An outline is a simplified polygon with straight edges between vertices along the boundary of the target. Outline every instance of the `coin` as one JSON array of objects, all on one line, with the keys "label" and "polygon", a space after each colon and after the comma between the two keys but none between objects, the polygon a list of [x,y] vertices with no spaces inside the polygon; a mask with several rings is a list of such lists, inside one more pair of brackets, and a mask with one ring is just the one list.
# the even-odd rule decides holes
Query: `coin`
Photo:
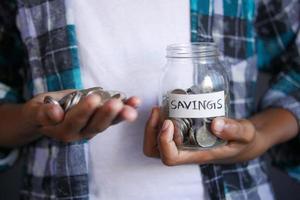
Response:
[{"label": "coin", "polygon": [[206,118],[204,119],[204,123],[205,125],[207,130],[210,132],[212,131],[211,128],[212,122],[214,118]]},{"label": "coin", "polygon": [[60,105],[59,102],[52,97],[50,96],[46,96],[44,99],[44,103],[46,103],[47,105],[47,103],[51,104]]},{"label": "coin", "polygon": [[193,86],[187,89],[187,93],[190,94],[200,94],[201,92],[200,88],[198,86],[194,85]]},{"label": "coin", "polygon": [[181,89],[175,89],[171,91],[171,94],[187,94],[187,92],[185,90]]},{"label": "coin", "polygon": [[98,91],[94,94],[96,94],[100,95],[102,103],[104,104],[105,102],[111,99],[111,96],[109,92],[107,91],[103,91],[105,90],[101,91]]},{"label": "coin", "polygon": [[70,93],[69,94],[62,98],[59,102],[62,107],[64,110],[65,111],[69,110],[69,109],[72,105],[72,100],[73,98],[77,93],[79,91],[75,91]]},{"label": "coin", "polygon": [[91,87],[93,88],[83,89],[79,91],[82,92],[84,96],[87,96],[92,94],[98,91],[102,91],[104,89],[101,87]]},{"label": "coin", "polygon": [[181,120],[186,124],[189,129],[190,127],[191,129],[192,125],[191,121],[187,118],[182,118]]},{"label": "coin", "polygon": [[126,93],[124,93],[117,91],[108,91],[109,95],[110,93],[111,98],[114,98],[119,99],[123,101],[125,101],[127,98],[125,94]]},{"label": "coin", "polygon": [[171,119],[172,122],[174,126],[174,136],[175,142],[177,145],[181,145],[183,143],[184,137],[180,123],[176,120],[175,119]]},{"label": "coin", "polygon": [[70,104],[69,102],[68,107],[65,108],[65,111],[67,111],[73,107],[74,106],[78,104],[82,97],[82,93],[80,91],[76,91],[72,97],[71,99],[70,97]]},{"label": "coin", "polygon": [[194,134],[194,130],[195,129],[191,128],[189,130],[189,141],[191,145],[195,145],[196,143],[195,134],[194,136],[195,132]]},{"label": "coin", "polygon": [[171,119],[172,123],[173,121],[174,127],[174,132],[175,136],[177,136],[178,137],[179,136],[183,139],[181,140],[185,140],[186,136],[187,138],[188,132],[188,128],[186,124],[180,119],[176,118]]},{"label": "coin", "polygon": [[186,118],[189,122],[191,127],[195,124],[194,120],[191,118]]},{"label": "coin", "polygon": [[91,88],[79,90],[74,91],[68,94],[63,97],[58,101],[54,99],[50,96],[46,96],[44,99],[44,103],[49,103],[59,105],[63,108],[65,112],[67,111],[74,106],[79,103],[82,98],[93,94],[98,95],[101,97],[101,103],[103,104],[107,101],[112,98],[117,98],[123,100],[121,101],[125,101],[127,97],[124,93],[116,91],[106,91],[101,87],[95,87]]},{"label": "coin", "polygon": [[217,141],[217,137],[212,134],[207,130],[206,126],[202,126],[202,127],[197,129],[196,132],[195,137],[198,145],[202,147],[212,147]]},{"label": "coin", "polygon": [[67,100],[71,98],[75,95],[76,91],[74,91],[66,95],[58,101],[60,105],[63,105],[61,106],[65,105]]},{"label": "coin", "polygon": [[94,95],[99,95],[101,98],[101,103],[103,104],[110,99],[111,99],[111,96],[109,92],[104,90],[100,87],[96,87],[92,88],[86,89],[82,91],[84,95],[84,96],[88,96],[93,94]]}]

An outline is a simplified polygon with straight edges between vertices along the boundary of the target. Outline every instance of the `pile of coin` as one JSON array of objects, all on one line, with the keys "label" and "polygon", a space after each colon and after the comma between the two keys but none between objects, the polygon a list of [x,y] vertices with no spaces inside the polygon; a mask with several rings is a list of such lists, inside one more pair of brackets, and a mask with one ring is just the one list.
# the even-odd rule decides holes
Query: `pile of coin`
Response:
[{"label": "pile of coin", "polygon": [[[171,118],[172,123],[173,122],[175,130],[174,131],[175,138],[181,138],[176,140],[177,145],[188,148],[191,147],[210,148],[218,145],[219,144],[225,142],[215,136],[211,131],[211,125],[213,118]],[[200,89],[196,86],[192,86],[186,90],[180,89],[174,89],[169,93],[176,94],[200,94]],[[168,113],[168,99],[166,98],[163,103],[164,111]]]},{"label": "pile of coin", "polygon": [[92,87],[94,88],[90,88],[81,90],[77,90],[65,96],[59,100],[57,100],[50,96],[46,96],[44,99],[44,103],[48,103],[58,105],[60,105],[63,109],[66,112],[74,106],[79,103],[81,99],[88,96],[92,94],[99,95],[101,98],[101,103],[103,104],[107,101],[113,98],[122,99],[120,100],[124,101],[126,100],[126,96],[124,93],[117,91],[109,91],[105,90],[101,87]]}]

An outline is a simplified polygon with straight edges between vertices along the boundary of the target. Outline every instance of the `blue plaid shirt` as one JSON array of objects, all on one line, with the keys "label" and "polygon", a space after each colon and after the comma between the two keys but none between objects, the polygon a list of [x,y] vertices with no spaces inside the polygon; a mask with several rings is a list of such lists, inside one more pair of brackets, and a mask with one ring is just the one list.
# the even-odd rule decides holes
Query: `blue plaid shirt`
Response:
[{"label": "blue plaid shirt", "polygon": [[[225,0],[216,1],[212,0],[190,0],[191,20],[191,41],[215,41],[229,64],[227,69],[230,79],[230,89],[232,117],[237,118],[246,118],[257,112],[254,101],[256,84],[259,71],[267,72],[273,77],[271,86],[261,101],[260,109],[271,107],[280,107],[289,110],[300,122],[300,67],[299,0],[271,0],[267,1]],[[11,17],[12,24],[16,15],[17,26],[26,50],[26,62],[22,65],[9,65],[11,57],[0,54],[0,74],[12,72],[12,77],[22,77],[22,83],[15,78],[8,79],[4,76],[0,76],[0,102],[18,102],[32,98],[36,94],[50,91],[54,91],[71,88],[81,88],[80,66],[75,27],[72,21],[72,12],[68,7],[68,0],[18,0],[17,7],[7,5],[6,1],[1,1],[0,8],[6,12],[14,8],[17,12],[6,16],[0,14],[0,32],[13,31],[3,20]],[[42,138],[29,144],[24,148],[23,155],[27,160],[23,188],[21,195],[22,199],[89,199],[87,159],[88,161],[88,143],[80,142],[67,144],[55,141],[49,138]],[[272,199],[273,195],[269,180],[268,169],[264,158],[260,157],[248,162],[226,165],[200,165],[203,176],[203,184],[207,189],[211,199]],[[4,168],[12,165],[18,154],[16,150],[0,154],[0,167]],[[284,158],[287,151],[283,145],[272,152],[278,152],[277,163],[291,163],[285,162],[278,158]],[[297,162],[287,167],[292,174],[298,176]],[[295,160],[300,161],[296,152],[289,148],[289,153],[293,153]],[[4,44],[5,38],[0,36],[0,46]],[[299,147],[299,137],[293,140]],[[17,66],[18,71],[11,67]],[[25,84],[22,91],[21,83]]]}]

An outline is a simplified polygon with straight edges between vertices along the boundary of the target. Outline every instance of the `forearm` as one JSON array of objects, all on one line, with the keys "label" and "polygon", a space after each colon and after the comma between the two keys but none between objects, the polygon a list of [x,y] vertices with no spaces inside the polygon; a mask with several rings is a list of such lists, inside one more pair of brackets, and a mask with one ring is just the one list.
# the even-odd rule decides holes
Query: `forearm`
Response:
[{"label": "forearm", "polygon": [[273,145],[287,141],[291,139],[296,136],[299,130],[298,123],[296,119],[293,114],[288,111],[284,109],[278,108],[273,108],[264,111],[250,118],[250,120],[254,125],[259,133],[263,135],[264,135],[265,138],[269,140],[272,145]]},{"label": "forearm", "polygon": [[262,146],[266,150],[274,145],[285,142],[295,137],[299,130],[298,122],[293,114],[287,110],[279,108],[271,108],[255,115],[249,119],[252,122],[256,129],[258,137],[257,146]]},{"label": "forearm", "polygon": [[0,106],[0,111],[1,115],[0,120],[0,146],[9,148],[23,145],[28,143],[38,138],[40,136],[34,131],[35,129],[34,124],[29,121],[32,120],[30,116],[25,113],[24,114],[23,104],[3,104],[1,105]]}]

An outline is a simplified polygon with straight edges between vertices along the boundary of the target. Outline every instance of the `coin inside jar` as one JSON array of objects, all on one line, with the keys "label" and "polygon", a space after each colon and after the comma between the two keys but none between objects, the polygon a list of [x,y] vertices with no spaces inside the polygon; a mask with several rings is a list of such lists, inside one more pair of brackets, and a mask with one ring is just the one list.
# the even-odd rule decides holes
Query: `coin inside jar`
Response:
[{"label": "coin inside jar", "polygon": [[186,124],[180,119],[175,118],[170,120],[173,122],[174,126],[174,138],[176,138],[176,144],[179,145],[180,145],[186,140],[188,132],[188,128]]},{"label": "coin inside jar", "polygon": [[212,147],[217,141],[217,137],[212,134],[207,130],[205,126],[203,126],[201,127],[196,130],[195,137],[197,144],[202,147]]},{"label": "coin inside jar", "polygon": [[187,92],[185,90],[181,89],[175,89],[170,92],[173,94],[187,94]]},{"label": "coin inside jar", "polygon": [[188,128],[191,128],[193,124],[192,124],[191,120],[190,120],[187,118],[182,118],[182,121],[186,124]]},{"label": "coin inside jar", "polygon": [[191,128],[189,130],[189,141],[191,145],[195,145],[196,143],[195,135],[194,130],[195,129]]},{"label": "coin inside jar", "polygon": [[187,89],[187,93],[190,94],[197,94],[201,93],[201,91],[199,87],[195,85]]}]

